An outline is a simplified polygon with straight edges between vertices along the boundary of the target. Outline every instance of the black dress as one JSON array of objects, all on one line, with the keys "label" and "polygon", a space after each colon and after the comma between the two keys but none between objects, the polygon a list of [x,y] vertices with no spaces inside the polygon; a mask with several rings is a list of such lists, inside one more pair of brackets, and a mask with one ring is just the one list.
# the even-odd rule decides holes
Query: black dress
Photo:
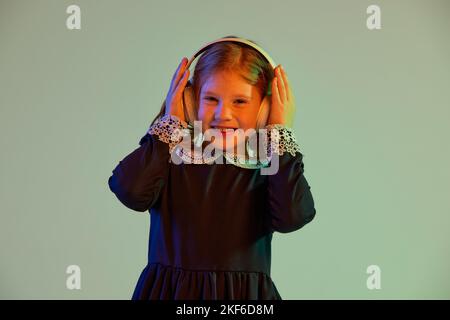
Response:
[{"label": "black dress", "polygon": [[[282,300],[282,298],[270,276],[272,235],[275,231],[285,233],[297,230],[312,220],[316,212],[310,188],[304,176],[303,154],[297,150],[294,155],[285,151],[279,158],[279,169],[275,175],[260,175],[260,169],[250,169],[227,163],[200,164],[188,163],[176,164],[171,161],[172,144],[168,144],[167,135],[173,131],[174,126],[168,126],[166,121],[158,121],[148,132],[139,142],[140,146],[119,162],[108,182],[110,189],[125,206],[135,211],[150,212],[150,228],[148,252],[148,261],[137,282],[132,299],[214,299]],[[171,115],[171,122],[182,128],[186,128],[186,123]]]}]

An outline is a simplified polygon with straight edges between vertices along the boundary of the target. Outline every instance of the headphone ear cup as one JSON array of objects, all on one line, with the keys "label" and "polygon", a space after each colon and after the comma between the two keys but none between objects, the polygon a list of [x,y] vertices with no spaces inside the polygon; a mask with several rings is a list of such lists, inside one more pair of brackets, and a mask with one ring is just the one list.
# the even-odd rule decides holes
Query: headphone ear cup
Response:
[{"label": "headphone ear cup", "polygon": [[271,97],[267,95],[265,95],[260,106],[256,122],[256,130],[261,129],[265,127],[267,123],[269,115],[271,104]]},{"label": "headphone ear cup", "polygon": [[189,79],[183,91],[183,98],[182,100],[183,106],[186,122],[192,125],[193,125],[193,123],[196,118],[195,111],[196,113],[195,102],[195,97],[193,88],[191,83]]}]

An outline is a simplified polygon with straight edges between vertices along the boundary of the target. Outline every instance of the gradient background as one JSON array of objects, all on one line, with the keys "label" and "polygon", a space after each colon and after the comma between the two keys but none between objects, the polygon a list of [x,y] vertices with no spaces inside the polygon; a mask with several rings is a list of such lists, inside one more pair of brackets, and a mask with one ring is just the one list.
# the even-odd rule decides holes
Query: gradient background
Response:
[{"label": "gradient background", "polygon": [[[138,142],[159,110],[177,65],[183,56],[189,57],[206,42],[232,34],[255,40],[287,71],[297,103],[295,133],[304,153],[305,172],[315,200],[317,215],[313,222],[297,232],[286,234],[274,233],[271,277],[284,299],[450,299],[450,188],[449,184],[450,86],[450,1],[316,1],[223,1],[24,1],[0,0],[0,287],[0,299],[129,299],[147,258],[149,214],[135,212],[123,206],[108,188],[107,180],[120,160],[138,146]],[[382,30],[366,29],[366,9],[371,3],[381,6]],[[81,266],[81,290],[66,290],[66,267],[72,264]],[[81,6],[81,30],[67,30],[66,9],[71,3]],[[371,263],[381,267],[381,290],[368,290],[366,269]]]}]

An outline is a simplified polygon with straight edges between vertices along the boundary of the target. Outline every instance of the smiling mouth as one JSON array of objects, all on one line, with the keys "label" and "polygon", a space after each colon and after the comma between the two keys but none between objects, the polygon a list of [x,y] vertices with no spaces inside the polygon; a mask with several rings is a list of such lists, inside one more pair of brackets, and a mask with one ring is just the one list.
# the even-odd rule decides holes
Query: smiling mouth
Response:
[{"label": "smiling mouth", "polygon": [[220,133],[221,137],[221,139],[224,142],[235,135],[235,128],[227,127],[219,127],[213,126],[210,128],[215,130],[213,131]]},{"label": "smiling mouth", "polygon": [[222,126],[216,126],[212,125],[211,128],[218,129],[237,129],[236,127]]},{"label": "smiling mouth", "polygon": [[218,130],[222,133],[228,134],[232,133],[236,130],[235,128],[227,127],[217,127],[213,126],[210,128]]},{"label": "smiling mouth", "polygon": [[227,130],[221,129],[223,130],[218,130],[224,135],[232,135],[234,132],[234,130],[226,129]]},{"label": "smiling mouth", "polygon": [[233,131],[236,129],[232,128],[213,128],[221,131]]}]

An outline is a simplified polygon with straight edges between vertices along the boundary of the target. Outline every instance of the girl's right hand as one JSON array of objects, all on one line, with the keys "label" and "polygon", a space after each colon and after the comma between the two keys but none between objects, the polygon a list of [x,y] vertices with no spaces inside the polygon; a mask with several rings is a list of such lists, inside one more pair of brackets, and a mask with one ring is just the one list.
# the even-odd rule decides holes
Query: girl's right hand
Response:
[{"label": "girl's right hand", "polygon": [[174,74],[172,78],[171,84],[165,101],[166,102],[165,115],[169,114],[176,116],[181,120],[185,121],[184,113],[182,105],[182,97],[184,89],[189,78],[189,69],[185,69],[188,61],[187,57],[183,57]]}]

